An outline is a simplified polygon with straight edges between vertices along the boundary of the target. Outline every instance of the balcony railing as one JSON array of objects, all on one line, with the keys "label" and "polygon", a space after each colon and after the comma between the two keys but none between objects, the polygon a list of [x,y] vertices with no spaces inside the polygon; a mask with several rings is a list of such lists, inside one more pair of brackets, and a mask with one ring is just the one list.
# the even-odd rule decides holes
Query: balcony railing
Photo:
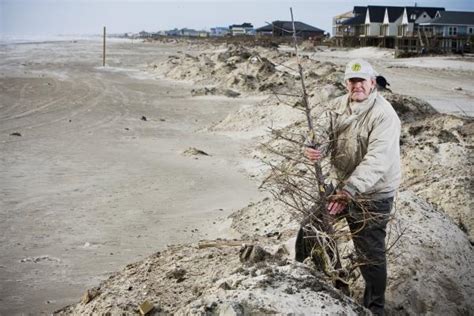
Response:
[{"label": "balcony railing", "polygon": [[336,32],[335,36],[340,37],[352,37],[358,36],[362,36],[366,35],[359,31],[352,31],[350,32]]}]

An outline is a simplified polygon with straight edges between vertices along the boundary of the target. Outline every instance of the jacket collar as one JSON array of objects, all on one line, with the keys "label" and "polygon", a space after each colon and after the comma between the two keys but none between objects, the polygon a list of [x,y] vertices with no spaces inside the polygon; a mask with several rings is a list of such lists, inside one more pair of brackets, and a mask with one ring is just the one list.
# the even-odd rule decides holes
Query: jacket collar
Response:
[{"label": "jacket collar", "polygon": [[[366,100],[362,102],[358,102],[356,106],[352,108],[354,109],[352,115],[358,115],[365,112],[369,109],[371,108],[374,103],[377,96],[377,91],[375,88],[369,95],[367,99]],[[342,115],[346,113],[349,114],[351,110],[350,109],[351,102],[349,93],[347,93],[347,94],[343,96],[341,101],[336,107],[333,111],[339,115]],[[352,104],[354,104],[353,101]]]}]

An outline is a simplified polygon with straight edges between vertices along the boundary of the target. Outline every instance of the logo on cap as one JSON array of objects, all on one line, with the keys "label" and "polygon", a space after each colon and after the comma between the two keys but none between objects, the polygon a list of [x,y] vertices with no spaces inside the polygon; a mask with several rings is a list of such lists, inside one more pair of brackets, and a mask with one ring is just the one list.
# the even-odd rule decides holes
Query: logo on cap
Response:
[{"label": "logo on cap", "polygon": [[356,64],[353,64],[351,68],[353,70],[351,71],[357,72],[361,70],[361,65],[358,63],[354,63]]}]

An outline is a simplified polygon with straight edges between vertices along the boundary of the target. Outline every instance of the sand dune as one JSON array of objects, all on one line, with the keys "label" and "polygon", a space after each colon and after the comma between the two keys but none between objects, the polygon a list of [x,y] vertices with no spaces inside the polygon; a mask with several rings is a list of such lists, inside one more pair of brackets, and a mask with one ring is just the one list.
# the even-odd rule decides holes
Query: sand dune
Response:
[{"label": "sand dune", "polygon": [[[299,217],[257,188],[268,174],[268,166],[261,161],[280,162],[268,147],[294,154],[286,143],[271,138],[269,126],[286,133],[304,134],[304,118],[295,96],[276,97],[272,92],[295,93],[300,85],[291,51],[200,42],[150,43],[119,42],[111,44],[108,68],[100,68],[100,43],[91,42],[10,45],[0,65],[2,173],[2,232],[0,271],[2,305],[0,313],[46,313],[80,300],[81,294],[89,288],[82,301],[62,308],[59,314],[134,313],[145,300],[155,307],[152,313],[200,314],[205,313],[292,313],[363,314],[367,312],[357,303],[361,288],[360,280],[352,285],[353,299],[336,292],[327,277],[310,265],[297,264],[292,259],[293,243]],[[387,291],[387,307],[389,314],[465,314],[472,310],[472,239],[473,225],[469,158],[472,154],[472,117],[473,101],[471,60],[459,58],[453,61],[440,58],[394,60],[390,51],[369,48],[350,51],[306,50],[302,60],[315,116],[327,100],[342,93],[341,76],[346,58],[359,57],[373,59],[377,69],[388,78],[394,93],[385,93],[403,121],[402,144],[404,175],[389,239],[404,230],[404,236],[389,255],[389,287]],[[240,95],[226,95],[230,89]],[[446,60],[446,67],[436,66]]]}]

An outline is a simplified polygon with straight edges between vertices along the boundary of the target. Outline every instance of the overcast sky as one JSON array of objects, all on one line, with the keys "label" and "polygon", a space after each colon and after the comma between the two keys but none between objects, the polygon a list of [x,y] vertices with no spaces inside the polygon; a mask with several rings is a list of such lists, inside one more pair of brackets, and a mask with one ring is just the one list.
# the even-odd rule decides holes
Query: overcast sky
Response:
[{"label": "overcast sky", "polygon": [[[215,26],[225,26],[247,22],[251,23],[256,27],[264,26],[266,22],[270,22],[274,20],[290,20],[289,7],[293,8],[295,19],[331,32],[332,17],[337,14],[352,10],[354,5],[381,5],[410,6],[414,5],[415,1],[396,0],[360,1],[324,0],[301,1],[271,0],[243,0],[237,1],[225,0],[203,1],[199,0],[175,1],[149,0],[0,0],[0,35],[5,36],[38,36],[68,34],[101,34],[103,26],[107,26],[108,33],[138,32],[143,30],[154,31],[185,27],[197,29],[209,29]],[[443,7],[447,10],[460,11],[474,11],[474,0],[418,0],[418,6],[430,6]]]}]

